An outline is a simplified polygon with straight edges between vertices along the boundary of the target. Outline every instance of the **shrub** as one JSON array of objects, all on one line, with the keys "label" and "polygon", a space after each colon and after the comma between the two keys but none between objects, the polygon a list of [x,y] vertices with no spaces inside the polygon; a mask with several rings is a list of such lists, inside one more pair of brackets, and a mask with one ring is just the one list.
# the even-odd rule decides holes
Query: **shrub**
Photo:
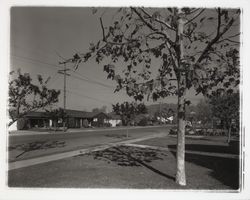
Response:
[{"label": "shrub", "polygon": [[17,130],[24,130],[28,129],[28,123],[27,125],[28,121],[26,118],[21,118],[17,120]]},{"label": "shrub", "polygon": [[112,124],[110,123],[105,123],[104,126],[107,127],[112,127]]},{"label": "shrub", "polygon": [[200,129],[196,129],[196,134],[199,135],[204,135],[204,130]]},{"label": "shrub", "polygon": [[120,123],[116,124],[116,126],[122,126],[122,122],[118,122]]},{"label": "shrub", "polygon": [[169,133],[170,135],[174,135],[177,134],[177,129],[173,130],[175,129],[170,129]]},{"label": "shrub", "polygon": [[141,126],[147,126],[148,124],[148,119],[147,118],[143,118],[139,121],[138,125]]},{"label": "shrub", "polygon": [[89,126],[88,120],[86,119],[84,119],[83,122],[83,126],[84,128],[88,128]]}]

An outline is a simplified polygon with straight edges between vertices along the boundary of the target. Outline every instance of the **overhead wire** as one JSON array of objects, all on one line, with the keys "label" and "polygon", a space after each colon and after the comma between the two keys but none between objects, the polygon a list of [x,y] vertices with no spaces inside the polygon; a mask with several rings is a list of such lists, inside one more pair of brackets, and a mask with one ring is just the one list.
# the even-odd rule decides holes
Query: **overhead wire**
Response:
[{"label": "overhead wire", "polygon": [[[87,82],[99,85],[110,89],[115,89],[110,85],[108,85],[94,80],[86,77],[86,76],[80,74],[75,72],[72,69],[71,72],[73,72],[77,74],[79,76],[73,75],[71,73],[71,76],[77,79]],[[38,60],[26,57],[14,55],[11,55],[14,57],[28,60],[32,62],[36,62],[38,63],[47,65],[56,67],[61,69],[63,67],[61,67],[57,65],[41,61],[42,60]]]},{"label": "overhead wire", "polygon": [[[79,96],[80,96],[93,100],[98,101],[104,103],[102,102],[106,103],[111,104],[113,103],[103,100],[102,100],[92,97],[89,96],[81,93],[75,92],[70,91],[72,90],[67,89],[66,92]],[[63,90],[61,89],[57,89],[61,91]]]},{"label": "overhead wire", "polygon": [[82,93],[73,92],[69,90],[66,90],[67,92],[75,95],[82,96],[82,97],[97,101],[104,103],[111,104],[113,103],[103,100],[88,96],[89,95],[80,94]]},{"label": "overhead wire", "polygon": [[[113,92],[114,88],[114,87],[110,85],[105,84],[95,80],[89,78],[72,70],[70,71],[73,72],[77,74],[77,76],[72,74],[71,73],[70,77],[86,82],[93,84],[99,85],[106,88],[111,89]],[[57,67],[53,69],[60,68],[63,68],[57,65],[46,62],[40,60],[29,58],[27,57],[14,55],[12,54],[11,56],[18,58],[27,60],[31,62],[39,63],[41,64],[55,67]],[[110,102],[99,100],[95,98],[90,97],[86,95],[80,94],[78,93],[79,94],[78,95],[91,99],[104,102],[110,104]],[[55,82],[55,77],[57,76],[57,72],[56,72],[52,79],[54,79],[54,81],[52,82],[48,82],[49,86],[50,85],[54,82]],[[49,67],[48,68],[52,69],[54,68]],[[68,92],[72,93],[74,92],[69,91]],[[78,94],[76,93],[74,93],[74,94]],[[48,66],[44,66],[46,67]]]},{"label": "overhead wire", "polygon": [[42,64],[56,67],[61,69],[63,67],[61,67],[57,65],[45,62],[40,60],[29,58],[30,57],[19,56],[12,54],[11,55],[11,56],[16,58],[28,60],[31,62],[39,63]]}]

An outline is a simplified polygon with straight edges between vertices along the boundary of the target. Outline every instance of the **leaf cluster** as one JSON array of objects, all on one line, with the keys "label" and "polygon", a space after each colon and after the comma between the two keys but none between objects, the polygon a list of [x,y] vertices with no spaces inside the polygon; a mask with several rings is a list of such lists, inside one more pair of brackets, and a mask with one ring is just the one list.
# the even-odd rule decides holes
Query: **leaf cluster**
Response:
[{"label": "leaf cluster", "polygon": [[14,76],[15,72],[11,72],[10,76],[9,87],[9,113],[11,118],[13,122],[22,117],[29,112],[37,109],[42,108],[55,103],[58,102],[58,98],[61,90],[48,89],[46,85],[50,79],[44,80],[41,75],[37,75],[38,84],[33,84],[29,73],[22,74],[19,69],[16,73],[16,77]]},{"label": "leaf cluster", "polygon": [[[109,60],[109,64],[105,64],[103,69],[107,74],[107,78],[116,81],[117,85],[115,92],[125,89],[128,95],[132,97],[136,100],[143,100],[145,96],[154,100],[172,95],[182,94],[187,89],[194,87],[197,93],[201,93],[208,96],[212,94],[213,90],[222,89],[227,90],[232,94],[232,87],[238,86],[239,82],[239,32],[229,31],[237,24],[240,11],[239,9],[223,9],[219,8],[213,9],[179,8],[164,8],[160,9],[156,8],[130,7],[132,8],[119,8],[113,18],[113,22],[107,26],[104,25],[102,18],[100,18],[100,24],[102,32],[102,38],[95,44],[91,43],[88,52],[80,56],[74,62],[84,61],[85,63],[90,58],[95,57],[96,62],[100,63],[107,59]],[[179,30],[180,18],[184,22],[183,29],[183,33],[179,36]],[[179,46],[182,41],[183,49]],[[117,69],[122,67],[122,71]],[[97,13],[95,9],[93,13]]]}]

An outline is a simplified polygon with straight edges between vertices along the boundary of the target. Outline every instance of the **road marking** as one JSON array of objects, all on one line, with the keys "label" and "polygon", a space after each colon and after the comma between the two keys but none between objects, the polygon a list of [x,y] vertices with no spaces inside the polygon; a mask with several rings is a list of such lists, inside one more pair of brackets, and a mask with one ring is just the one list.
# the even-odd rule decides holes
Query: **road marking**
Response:
[{"label": "road marking", "polygon": [[123,145],[129,143],[139,142],[145,140],[151,139],[154,138],[167,136],[167,134],[165,133],[161,133],[159,134],[155,134],[150,136],[146,136],[141,138],[132,139],[124,141],[114,143],[110,143],[103,145],[86,149],[83,149],[77,150],[61,153],[45,156],[41,156],[41,157],[24,160],[17,161],[9,163],[9,167],[8,169],[9,171],[12,170],[30,166],[58,160],[75,156],[80,155],[81,155],[96,151],[104,150],[111,147],[116,146]]}]

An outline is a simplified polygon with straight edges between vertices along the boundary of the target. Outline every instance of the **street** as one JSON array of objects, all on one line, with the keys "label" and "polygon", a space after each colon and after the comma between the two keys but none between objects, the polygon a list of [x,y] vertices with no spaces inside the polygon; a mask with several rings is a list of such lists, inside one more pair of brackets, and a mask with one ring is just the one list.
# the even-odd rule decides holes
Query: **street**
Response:
[{"label": "street", "polygon": [[94,130],[86,132],[84,130],[81,132],[72,132],[64,133],[56,134],[58,133],[38,134],[36,136],[36,133],[32,134],[19,136],[20,135],[9,135],[9,162],[19,161],[42,156],[56,154],[63,152],[73,151],[73,150],[89,148],[112,143],[128,140],[140,138],[160,133],[168,133],[170,126],[167,127],[138,127],[127,129],[98,130],[96,131]]}]

